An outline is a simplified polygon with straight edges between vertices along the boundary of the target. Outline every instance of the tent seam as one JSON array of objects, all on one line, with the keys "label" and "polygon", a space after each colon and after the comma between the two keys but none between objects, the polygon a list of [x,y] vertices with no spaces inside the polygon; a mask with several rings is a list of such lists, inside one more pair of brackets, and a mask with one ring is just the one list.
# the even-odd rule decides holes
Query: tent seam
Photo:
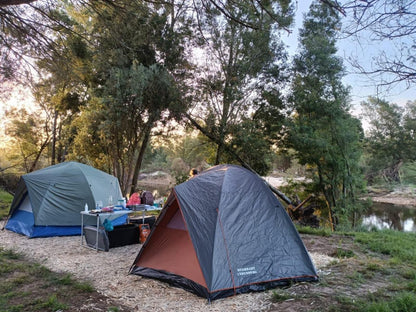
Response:
[{"label": "tent seam", "polygon": [[90,181],[88,179],[86,174],[81,166],[77,166],[76,168],[80,171],[84,180],[85,180],[87,185],[88,185],[88,189],[91,196],[94,200],[94,205],[93,207],[89,207],[90,210],[95,209],[95,203],[97,199],[95,197],[91,187]]},{"label": "tent seam", "polygon": [[211,285],[208,285],[206,276],[205,275],[203,269],[202,271],[200,260],[198,255],[196,251],[195,245],[190,233],[189,228],[183,213],[181,205],[176,192],[174,188],[173,190],[173,194],[175,198],[178,205],[178,210],[179,210],[184,224],[186,229],[186,232],[192,245],[194,249],[195,255],[197,259],[199,269],[203,278],[204,278],[206,286],[207,291],[209,291]]},{"label": "tent seam", "polygon": [[232,269],[231,260],[230,262],[229,252],[228,248],[227,243],[224,232],[218,207],[217,209],[218,219],[221,230],[225,248],[226,253],[227,257],[228,267],[229,265],[229,270],[233,286],[234,294],[235,296],[236,292],[236,288],[235,281]]}]

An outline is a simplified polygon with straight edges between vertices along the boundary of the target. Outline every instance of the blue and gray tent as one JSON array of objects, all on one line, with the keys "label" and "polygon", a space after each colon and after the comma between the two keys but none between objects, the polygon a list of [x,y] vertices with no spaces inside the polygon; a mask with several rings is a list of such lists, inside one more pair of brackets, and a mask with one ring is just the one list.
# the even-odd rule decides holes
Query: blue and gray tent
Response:
[{"label": "blue and gray tent", "polygon": [[281,203],[262,179],[251,171],[235,165],[219,165],[207,170],[174,188],[148,238],[142,247],[130,270],[132,274],[161,280],[212,300],[240,293],[262,290],[301,281],[317,281],[318,277],[312,261],[296,229]]},{"label": "blue and gray tent", "polygon": [[[81,218],[80,211],[84,210],[85,203],[90,209],[94,209],[97,201],[101,201],[107,206],[110,196],[115,200],[122,198],[118,178],[87,165],[76,162],[66,162],[47,167],[22,176],[20,180],[10,209],[8,221],[5,228],[12,231],[31,237],[81,235]],[[113,221],[113,225],[125,223],[125,216]]]}]

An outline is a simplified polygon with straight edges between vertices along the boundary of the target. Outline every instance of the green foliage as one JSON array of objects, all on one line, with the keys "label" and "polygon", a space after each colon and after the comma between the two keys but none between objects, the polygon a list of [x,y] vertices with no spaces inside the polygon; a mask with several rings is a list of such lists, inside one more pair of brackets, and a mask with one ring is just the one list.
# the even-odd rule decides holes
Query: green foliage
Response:
[{"label": "green foliage", "polygon": [[358,207],[355,202],[356,195],[363,186],[359,165],[361,154],[360,140],[362,133],[360,121],[350,115],[348,101],[348,89],[342,85],[343,68],[341,60],[336,56],[336,29],[339,29],[340,20],[336,12],[327,5],[321,2],[316,1],[312,3],[300,34],[301,50],[294,60],[294,75],[290,100],[293,119],[289,121],[286,139],[286,146],[295,150],[296,156],[301,164],[308,166],[316,190],[324,196],[329,207],[334,223],[338,224],[344,216],[349,217],[353,216],[353,209]]},{"label": "green foliage", "polygon": [[399,173],[400,179],[403,184],[412,185],[416,185],[416,162],[414,161],[410,161],[412,162],[407,162],[403,164],[400,168]]},{"label": "green foliage", "polygon": [[43,165],[43,160],[42,156],[48,145],[50,140],[50,134],[48,130],[49,123],[43,119],[39,112],[29,114],[24,108],[19,110],[6,112],[6,117],[9,119],[6,134],[12,138],[12,146],[8,152],[7,159],[12,163],[19,164],[25,173],[28,173]]},{"label": "green foliage", "polygon": [[8,215],[12,201],[13,201],[13,196],[7,192],[4,191],[0,189],[0,220],[4,218]]},{"label": "green foliage", "polygon": [[[47,11],[54,15],[55,27],[50,27],[47,37],[55,40],[50,42],[57,49],[51,49],[47,57],[40,58],[36,64],[40,75],[34,94],[44,113],[44,132],[33,131],[25,136],[27,142],[39,136],[46,139],[40,150],[38,145],[24,153],[14,153],[27,157],[28,152],[36,160],[37,155],[50,156],[52,163],[70,159],[87,163],[117,176],[125,194],[129,185],[135,185],[145,150],[155,127],[161,127],[174,118],[179,119],[181,113],[187,106],[185,101],[179,101],[179,82],[187,75],[178,73],[186,63],[184,59],[184,40],[189,34],[188,21],[191,17],[184,14],[178,14],[170,3],[154,5],[135,1],[118,1],[116,6],[99,3],[89,6],[78,6],[71,2],[60,3],[50,7]],[[25,164],[30,172],[35,166]]]},{"label": "green foliage", "polygon": [[[416,160],[416,152],[414,144],[416,125],[416,102],[408,102],[405,109],[398,105],[378,98],[371,97],[361,105],[365,108],[365,115],[369,121],[370,126],[368,135],[366,139],[367,165],[367,175],[371,183],[374,182],[378,177],[382,177],[384,181],[391,182],[400,182],[401,178],[399,171],[405,173],[408,168],[409,172],[408,180],[414,180],[414,174],[411,162]],[[408,162],[407,169],[400,170],[402,164]]]},{"label": "green foliage", "polygon": [[166,148],[162,146],[158,146],[156,147],[153,144],[149,145],[144,156],[143,163],[143,169],[147,171],[161,170],[167,170],[170,166],[169,161],[169,157],[170,151]]},{"label": "green foliage", "polygon": [[[232,127],[232,131],[233,135],[229,143],[237,154],[254,170],[261,176],[266,176],[270,171],[272,167],[273,152],[270,149],[270,143],[265,139],[265,135],[262,128],[257,122],[250,119],[243,119],[242,122]],[[235,162],[231,155],[224,155],[223,160],[228,163],[232,163]]]},{"label": "green foliage", "polygon": [[[235,151],[249,165],[263,173],[268,171],[271,166],[269,149],[271,143],[265,139],[266,121],[274,117],[270,108],[282,98],[283,76],[285,53],[275,33],[290,22],[293,13],[292,8],[286,1],[263,2],[261,7],[249,1],[224,2],[224,10],[219,10],[215,3],[205,3],[205,9],[199,17],[199,26],[198,45],[207,52],[203,55],[207,60],[200,70],[195,91],[200,114],[201,126],[217,144],[214,160],[210,163],[217,164],[226,162],[231,163],[236,161],[233,156],[227,154],[227,150]],[[236,18],[226,18],[221,14],[225,11],[230,15]],[[277,116],[282,116],[281,107],[279,107]],[[257,25],[254,29],[247,25]],[[244,23],[238,22],[244,19]]]}]

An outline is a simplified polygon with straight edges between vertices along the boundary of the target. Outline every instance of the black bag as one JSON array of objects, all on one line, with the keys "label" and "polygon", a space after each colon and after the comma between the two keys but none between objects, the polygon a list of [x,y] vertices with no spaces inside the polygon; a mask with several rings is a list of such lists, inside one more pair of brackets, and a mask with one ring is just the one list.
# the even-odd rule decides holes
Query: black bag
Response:
[{"label": "black bag", "polygon": [[141,195],[141,203],[144,204],[149,205],[153,205],[154,201],[153,194],[149,191],[143,191]]}]

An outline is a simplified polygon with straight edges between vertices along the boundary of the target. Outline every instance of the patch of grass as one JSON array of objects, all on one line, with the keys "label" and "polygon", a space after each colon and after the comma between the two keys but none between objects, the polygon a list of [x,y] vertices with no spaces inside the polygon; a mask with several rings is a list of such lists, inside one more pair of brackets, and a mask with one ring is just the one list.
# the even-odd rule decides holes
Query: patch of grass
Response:
[{"label": "patch of grass", "polygon": [[405,287],[406,290],[409,291],[414,292],[415,294],[416,290],[416,280],[415,280],[413,281],[412,281],[408,283],[407,284]]},{"label": "patch of grass", "polygon": [[365,282],[366,280],[364,276],[361,272],[355,272],[347,276],[352,282],[355,285],[353,286],[357,286]]},{"label": "patch of grass", "polygon": [[109,300],[102,300],[103,296],[94,290],[90,284],[77,281],[69,274],[61,274],[52,272],[40,264],[30,262],[22,256],[11,251],[0,249],[0,312],[23,311],[39,312],[50,311],[80,311],[86,301],[93,301],[97,305],[97,309],[104,311],[119,311],[119,307]]},{"label": "patch of grass", "polygon": [[351,250],[341,248],[337,248],[333,256],[337,258],[343,259],[347,258],[351,258],[355,256],[354,252]]},{"label": "patch of grass", "polygon": [[5,191],[0,189],[0,220],[7,217],[9,212],[13,197],[12,195]]},{"label": "patch of grass", "polygon": [[[375,277],[377,272],[381,272],[386,275],[388,274],[387,270],[380,264],[376,262],[370,262],[368,263],[363,263],[358,271],[360,273],[367,279],[371,279],[371,278]],[[373,261],[371,260],[365,260],[368,261]]]},{"label": "patch of grass", "polygon": [[74,284],[74,280],[71,276],[70,274],[65,274],[65,275],[57,277],[58,278],[53,278],[54,282],[55,280],[57,284],[62,285],[72,285]]},{"label": "patch of grass", "polygon": [[356,305],[356,308],[352,311],[363,312],[391,312],[398,311],[396,312],[416,311],[416,297],[414,293],[408,292],[402,292],[387,300],[379,296],[371,296],[370,301],[363,301]]},{"label": "patch of grass", "polygon": [[304,234],[308,234],[320,236],[327,237],[331,236],[332,234],[331,230],[324,228],[314,228],[306,226],[296,226],[297,229],[299,233]]},{"label": "patch of grass", "polygon": [[330,303],[325,311],[333,312],[337,312],[352,311],[355,305],[355,301],[350,297],[343,295],[337,294],[335,297],[337,304],[335,305]]},{"label": "patch of grass", "polygon": [[416,270],[412,269],[408,269],[410,268],[400,271],[400,275],[404,278],[407,279],[411,279],[409,280],[413,279],[416,280]]},{"label": "patch of grass", "polygon": [[36,300],[33,308],[36,310],[58,311],[60,311],[68,309],[68,305],[61,302],[57,298],[55,294],[54,294],[50,296],[45,300],[40,299]]},{"label": "patch of grass", "polygon": [[379,253],[393,257],[393,259],[389,262],[393,265],[398,265],[404,263],[416,265],[416,235],[413,233],[407,233],[389,230],[382,230],[384,231],[368,232],[367,233],[361,232],[354,233],[356,239],[355,241],[363,245],[373,251]]},{"label": "patch of grass", "polygon": [[5,250],[2,248],[0,248],[0,260],[4,258],[5,259],[9,259],[14,260],[21,259],[21,255],[14,252],[10,250]]},{"label": "patch of grass", "polygon": [[373,263],[368,263],[366,266],[366,270],[375,272],[376,271],[383,271],[383,269],[381,265],[377,263],[371,262]]},{"label": "patch of grass", "polygon": [[354,303],[353,299],[350,297],[343,295],[337,295],[336,298],[337,302],[338,302],[344,305],[353,305]]},{"label": "patch of grass", "polygon": [[93,292],[94,290],[93,286],[91,284],[83,282],[76,282],[74,285],[75,288],[83,292],[89,293],[87,292]]},{"label": "patch of grass", "polygon": [[274,290],[272,294],[272,301],[277,303],[278,302],[282,302],[292,298],[294,297],[285,291],[279,290],[280,291]]}]

